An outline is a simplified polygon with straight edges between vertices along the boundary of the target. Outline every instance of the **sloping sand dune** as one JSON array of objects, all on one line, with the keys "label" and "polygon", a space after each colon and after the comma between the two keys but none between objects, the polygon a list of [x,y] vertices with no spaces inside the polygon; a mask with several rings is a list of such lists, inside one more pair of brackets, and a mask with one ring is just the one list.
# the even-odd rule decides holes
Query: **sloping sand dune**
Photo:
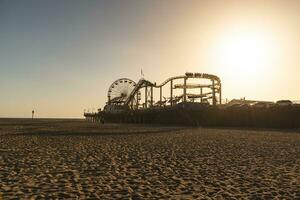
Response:
[{"label": "sloping sand dune", "polygon": [[21,198],[55,198],[64,199],[69,198],[96,199],[211,199],[249,199],[272,199],[276,197],[280,199],[300,199],[300,133],[290,131],[286,132],[198,128],[176,127],[169,127],[142,125],[95,124],[78,120],[14,120],[2,119],[0,123],[0,199]]}]

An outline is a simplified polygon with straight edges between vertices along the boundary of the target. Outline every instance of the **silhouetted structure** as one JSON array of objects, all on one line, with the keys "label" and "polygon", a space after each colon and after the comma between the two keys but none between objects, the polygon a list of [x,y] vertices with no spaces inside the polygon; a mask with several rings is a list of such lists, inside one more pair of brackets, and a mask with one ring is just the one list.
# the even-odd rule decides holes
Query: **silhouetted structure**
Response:
[{"label": "silhouetted structure", "polygon": [[[239,100],[234,100],[227,104],[222,104],[221,81],[217,76],[208,74],[196,73],[186,73],[185,75],[170,78],[159,85],[146,80],[142,79],[137,83],[129,79],[119,79],[110,86],[108,93],[108,101],[103,111],[99,110],[97,113],[83,113],[87,120],[100,122],[129,123],[153,123],[183,125],[220,126],[253,127],[274,128],[300,128],[300,106],[297,105],[258,101],[251,101],[243,99]],[[159,89],[159,100],[155,102],[153,93],[153,89]],[[168,90],[169,97],[163,97],[163,87],[169,86]],[[189,78],[198,81],[205,79],[206,84],[198,82],[188,83]],[[181,90],[181,93],[173,93],[177,90]],[[181,83],[175,82],[176,81],[181,81]]]},{"label": "silhouetted structure", "polygon": [[[187,73],[182,76],[171,77],[158,86],[157,84],[141,78],[137,84],[135,82],[127,78],[122,78],[117,80],[109,87],[107,104],[103,110],[107,112],[119,112],[125,110],[134,110],[158,107],[172,106],[182,102],[190,102],[209,103],[213,105],[221,104],[221,82],[220,78],[214,75],[202,73]],[[154,89],[159,90],[158,101],[155,101],[154,94]],[[166,98],[163,94],[163,91],[167,91]],[[193,80],[193,82],[189,84],[189,80]],[[203,84],[203,80],[207,81]]]}]

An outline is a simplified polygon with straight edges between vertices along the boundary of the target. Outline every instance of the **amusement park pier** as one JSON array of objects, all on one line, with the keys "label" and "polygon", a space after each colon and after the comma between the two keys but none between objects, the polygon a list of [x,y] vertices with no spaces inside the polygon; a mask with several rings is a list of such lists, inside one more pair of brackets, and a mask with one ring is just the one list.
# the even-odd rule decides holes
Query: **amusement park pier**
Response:
[{"label": "amusement park pier", "polygon": [[160,84],[157,84],[142,78],[137,83],[130,79],[126,78],[121,78],[113,82],[108,89],[107,98],[107,102],[103,110],[99,109],[99,112],[93,113],[84,113],[85,118],[90,121],[98,122],[131,123],[150,123],[165,124],[188,125],[219,126],[257,127],[274,128],[300,128],[300,106],[295,104],[277,104],[272,102],[256,101],[249,101],[243,100],[237,103],[222,104],[222,88],[221,79],[215,75],[204,73],[192,73],[188,72],[183,75],[169,78]]}]

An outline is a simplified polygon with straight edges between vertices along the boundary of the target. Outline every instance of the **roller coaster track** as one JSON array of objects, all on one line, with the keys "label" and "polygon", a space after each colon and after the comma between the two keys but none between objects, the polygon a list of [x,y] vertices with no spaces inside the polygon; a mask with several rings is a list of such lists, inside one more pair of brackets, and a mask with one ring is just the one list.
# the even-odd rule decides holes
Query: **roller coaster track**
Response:
[{"label": "roller coaster track", "polygon": [[[219,77],[211,74],[201,73],[186,73],[185,75],[172,77],[166,80],[162,83],[159,85],[154,84],[149,81],[144,79],[140,79],[138,83],[137,83],[135,87],[130,94],[124,103],[124,105],[129,105],[130,102],[133,101],[134,98],[137,93],[141,88],[146,87],[148,86],[157,88],[165,86],[165,85],[171,81],[179,79],[198,78],[209,79],[213,81],[215,81],[216,90],[219,91],[220,91],[221,83],[221,81]],[[179,86],[184,87],[180,85],[177,86],[181,87]],[[208,85],[205,87],[209,87]],[[186,87],[188,87],[189,86],[184,86]],[[201,86],[200,84],[199,86]]]},{"label": "roller coaster track", "polygon": [[149,81],[144,79],[140,79],[138,83],[137,83],[135,87],[130,94],[124,104],[126,105],[130,105],[128,104],[133,100],[135,95],[138,93],[139,89],[144,88],[142,87],[150,86],[155,87],[155,84],[154,84]]},{"label": "roller coaster track", "polygon": [[213,80],[217,82],[217,84],[220,84],[221,81],[219,77],[211,74],[201,73],[186,73],[186,75],[172,77],[166,80],[161,84],[156,86],[157,87],[161,87],[165,85],[169,82],[173,80],[179,79],[190,78],[201,78]]}]

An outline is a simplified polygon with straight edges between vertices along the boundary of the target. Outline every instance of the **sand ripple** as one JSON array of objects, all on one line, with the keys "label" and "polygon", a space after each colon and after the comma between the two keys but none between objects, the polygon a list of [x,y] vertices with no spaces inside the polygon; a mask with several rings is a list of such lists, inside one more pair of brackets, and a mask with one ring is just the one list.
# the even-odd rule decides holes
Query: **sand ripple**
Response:
[{"label": "sand ripple", "polygon": [[0,137],[0,198],[7,199],[19,198],[28,199],[45,198],[72,199],[76,198],[85,199],[190,199],[274,199],[300,199],[300,134],[289,132],[233,130],[225,129],[190,128],[126,125],[106,125],[102,126],[83,122],[52,122],[31,123],[27,122],[12,123],[8,122],[2,127]]}]

